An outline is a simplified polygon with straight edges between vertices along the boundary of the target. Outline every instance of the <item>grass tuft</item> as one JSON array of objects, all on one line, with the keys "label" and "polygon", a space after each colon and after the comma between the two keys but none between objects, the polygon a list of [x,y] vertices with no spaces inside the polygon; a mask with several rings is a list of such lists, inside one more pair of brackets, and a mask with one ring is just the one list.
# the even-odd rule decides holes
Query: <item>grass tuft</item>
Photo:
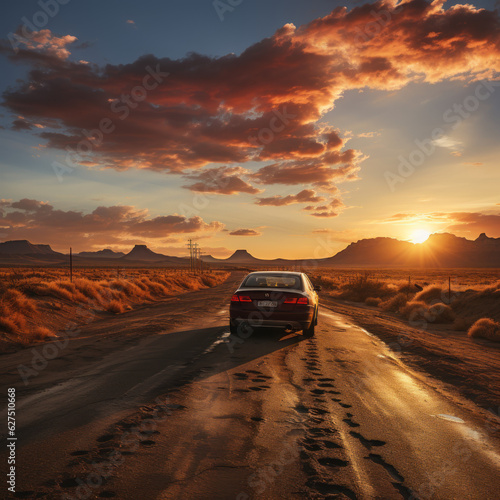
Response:
[{"label": "grass tuft", "polygon": [[489,340],[500,342],[500,323],[495,321],[490,318],[481,318],[472,325],[468,331],[468,336],[472,338],[483,338]]},{"label": "grass tuft", "polygon": [[365,304],[369,306],[376,307],[380,306],[379,305],[382,301],[382,299],[378,297],[369,297],[365,300]]}]

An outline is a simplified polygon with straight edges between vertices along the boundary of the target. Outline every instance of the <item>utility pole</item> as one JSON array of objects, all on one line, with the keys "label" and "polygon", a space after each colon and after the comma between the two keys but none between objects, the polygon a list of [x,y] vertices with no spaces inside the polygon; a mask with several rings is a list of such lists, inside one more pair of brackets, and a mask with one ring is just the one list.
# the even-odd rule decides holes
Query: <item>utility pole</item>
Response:
[{"label": "utility pole", "polygon": [[73,280],[73,268],[72,251],[72,247],[70,247],[70,280],[71,284]]},{"label": "utility pole", "polygon": [[189,250],[190,258],[190,270],[193,271],[193,246],[191,238],[190,240],[189,238],[187,246]]},{"label": "utility pole", "polygon": [[198,258],[199,250],[198,243],[194,243],[194,269],[195,273],[197,273],[198,267]]}]

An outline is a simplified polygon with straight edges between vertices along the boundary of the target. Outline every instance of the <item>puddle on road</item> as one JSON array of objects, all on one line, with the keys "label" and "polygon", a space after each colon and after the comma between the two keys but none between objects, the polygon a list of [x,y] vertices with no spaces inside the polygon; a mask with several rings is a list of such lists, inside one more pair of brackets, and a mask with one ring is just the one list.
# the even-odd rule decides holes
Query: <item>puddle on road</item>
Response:
[{"label": "puddle on road", "polygon": [[220,337],[209,346],[202,354],[207,354],[213,351],[217,345],[218,345],[222,343],[226,343],[226,339],[230,336],[230,332],[228,331],[223,333],[221,337]]},{"label": "puddle on road", "polygon": [[377,337],[373,334],[363,328],[359,327],[358,328],[358,329],[370,337],[375,338],[378,340],[378,337]]},{"label": "puddle on road", "polygon": [[458,417],[452,416],[454,415],[440,414],[438,414],[433,416],[435,416],[438,418],[449,421],[459,423],[465,423],[465,421]]}]

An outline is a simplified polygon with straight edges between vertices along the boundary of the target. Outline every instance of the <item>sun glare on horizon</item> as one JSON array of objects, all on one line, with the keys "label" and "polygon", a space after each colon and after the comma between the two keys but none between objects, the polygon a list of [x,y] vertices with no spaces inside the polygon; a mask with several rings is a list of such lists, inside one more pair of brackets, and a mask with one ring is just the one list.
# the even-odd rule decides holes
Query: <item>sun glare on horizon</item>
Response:
[{"label": "sun glare on horizon", "polygon": [[418,229],[420,230],[415,230],[412,234],[410,238],[410,241],[415,244],[417,244],[422,243],[426,241],[430,235],[430,232],[427,231],[422,229]]}]

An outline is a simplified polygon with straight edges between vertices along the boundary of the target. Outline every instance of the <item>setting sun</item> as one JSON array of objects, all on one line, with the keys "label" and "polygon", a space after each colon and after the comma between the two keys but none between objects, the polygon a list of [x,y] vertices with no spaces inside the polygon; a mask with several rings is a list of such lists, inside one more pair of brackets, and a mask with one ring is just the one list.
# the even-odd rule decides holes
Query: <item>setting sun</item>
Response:
[{"label": "setting sun", "polygon": [[426,241],[430,235],[429,231],[424,230],[420,229],[413,232],[410,239],[411,242],[417,244],[422,243]]}]

